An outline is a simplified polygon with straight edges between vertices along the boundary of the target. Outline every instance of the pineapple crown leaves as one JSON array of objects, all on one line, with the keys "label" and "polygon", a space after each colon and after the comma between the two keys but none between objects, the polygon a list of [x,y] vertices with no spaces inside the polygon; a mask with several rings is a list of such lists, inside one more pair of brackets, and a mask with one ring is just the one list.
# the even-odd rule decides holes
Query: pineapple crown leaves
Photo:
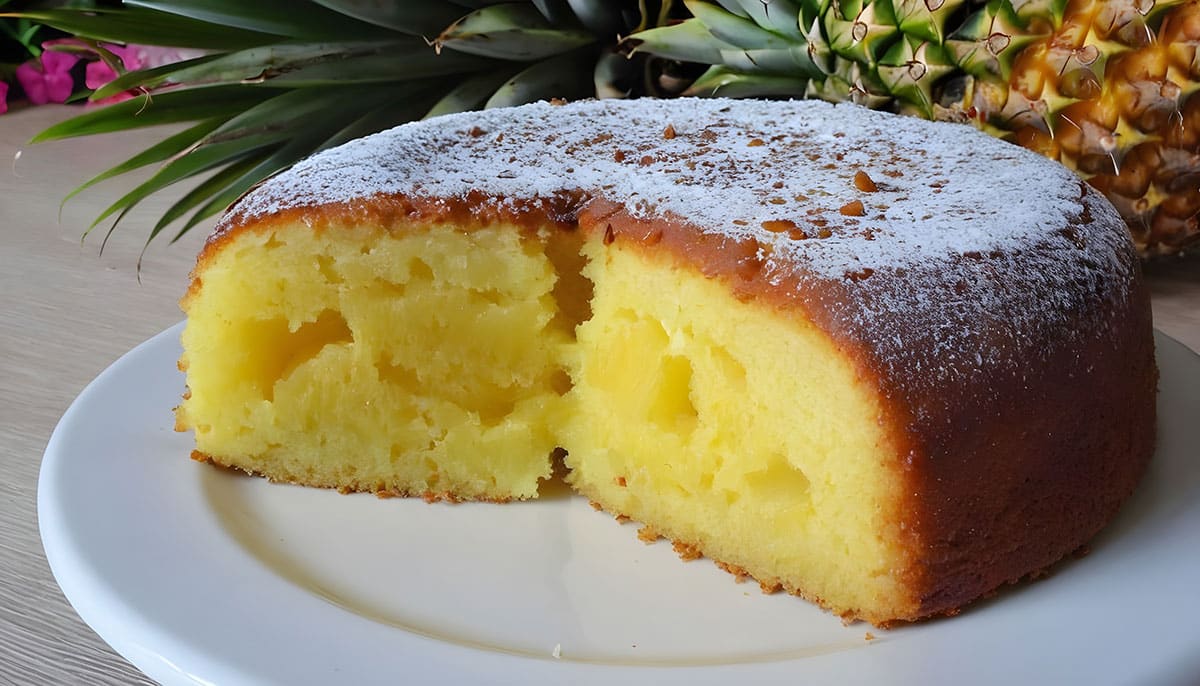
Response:
[{"label": "pineapple crown leaves", "polygon": [[[685,0],[693,19],[640,33],[627,40],[628,48],[683,60],[691,59],[713,65],[687,92],[696,95],[731,95],[736,92],[781,96],[802,95],[837,101],[848,99],[869,106],[911,111],[927,118],[959,117],[946,107],[947,93],[958,94],[975,91],[950,84],[946,78],[962,71],[967,77],[1008,80],[1020,51],[1046,36],[1065,11],[1065,0],[1034,0],[1014,6],[1011,0],[787,0],[719,0],[715,2]],[[764,76],[781,89],[772,92]],[[1030,5],[1041,7],[1040,13],[1029,9]]]},{"label": "pineapple crown leaves", "polygon": [[181,224],[173,240],[206,218],[218,212],[258,182],[319,150],[414,119],[470,109],[511,105],[547,98],[625,94],[638,89],[635,63],[602,48],[620,33],[653,26],[671,16],[670,1],[550,0],[499,2],[492,0],[406,0],[402,3],[367,0],[126,0],[118,4],[84,9],[67,7],[24,12],[18,14],[93,42],[162,45],[203,50],[201,56],[162,66],[126,72],[115,62],[116,79],[90,94],[93,101],[133,92],[135,98],[85,112],[39,133],[35,142],[167,124],[192,123],[120,164],[85,181],[66,200],[99,183],[141,167],[160,165],[154,174],[106,208],[84,235],[111,218],[105,239],[134,207],[151,195],[182,181],[196,182],[150,229],[146,245],[174,223]]},{"label": "pineapple crown leaves", "polygon": [[463,17],[443,31],[432,43],[439,54],[446,48],[493,59],[526,60],[541,59],[593,43],[595,39],[591,33],[581,27],[564,29],[556,28],[539,9],[531,5],[513,4],[502,4],[482,8]]}]

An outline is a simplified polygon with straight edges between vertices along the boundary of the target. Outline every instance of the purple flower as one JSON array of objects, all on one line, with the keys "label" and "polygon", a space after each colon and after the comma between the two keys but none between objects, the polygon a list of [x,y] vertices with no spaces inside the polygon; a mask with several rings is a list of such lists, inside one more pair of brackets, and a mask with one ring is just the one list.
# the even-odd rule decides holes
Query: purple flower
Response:
[{"label": "purple flower", "polygon": [[1,80],[0,83],[0,114],[7,112],[7,94],[9,89],[9,85]]},{"label": "purple flower", "polygon": [[69,71],[80,59],[75,55],[46,49],[42,54],[39,61],[29,61],[17,67],[16,76],[31,103],[39,105],[51,102],[60,103],[65,102],[70,96],[74,88],[74,80]]}]

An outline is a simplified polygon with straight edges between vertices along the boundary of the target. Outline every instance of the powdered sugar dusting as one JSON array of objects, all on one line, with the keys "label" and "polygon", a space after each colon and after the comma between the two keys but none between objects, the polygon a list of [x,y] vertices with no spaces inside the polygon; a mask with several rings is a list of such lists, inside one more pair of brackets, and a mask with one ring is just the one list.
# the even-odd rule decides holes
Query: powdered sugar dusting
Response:
[{"label": "powdered sugar dusting", "polygon": [[[962,125],[926,121],[817,101],[777,102],[713,99],[591,101],[562,106],[540,103],[512,109],[464,113],[398,127],[316,155],[254,189],[226,218],[223,228],[288,209],[354,201],[384,194],[450,199],[481,191],[519,209],[522,204],[570,189],[624,203],[638,216],[678,215],[710,232],[765,245],[763,273],[779,285],[797,277],[809,292],[831,291],[818,313],[832,332],[869,339],[881,362],[898,380],[896,390],[919,391],[993,374],[1021,374],[1017,362],[1071,337],[1103,335],[1104,318],[1063,331],[1064,322],[1088,322],[1087,312],[1121,297],[1138,276],[1132,245],[1115,210],[1061,165]],[[877,187],[872,193],[858,189],[853,177],[863,171]]]},{"label": "powdered sugar dusting", "polygon": [[[592,101],[563,106],[540,103],[512,109],[465,113],[399,127],[316,155],[256,189],[238,205],[234,214],[241,220],[297,207],[349,201],[384,194],[453,198],[481,190],[515,204],[574,188],[627,203],[642,217],[673,213],[710,230],[738,239],[755,238],[819,274],[835,276],[867,266],[876,269],[972,251],[1006,250],[1069,224],[1081,213],[1078,184],[1066,168],[962,125],[927,122],[856,107],[812,101],[776,102],[713,99]],[[762,227],[767,222],[799,223],[812,240],[800,241]],[[852,181],[861,170],[877,183],[878,191],[864,194]],[[838,210],[857,199],[864,204],[863,216],[846,216]]]}]

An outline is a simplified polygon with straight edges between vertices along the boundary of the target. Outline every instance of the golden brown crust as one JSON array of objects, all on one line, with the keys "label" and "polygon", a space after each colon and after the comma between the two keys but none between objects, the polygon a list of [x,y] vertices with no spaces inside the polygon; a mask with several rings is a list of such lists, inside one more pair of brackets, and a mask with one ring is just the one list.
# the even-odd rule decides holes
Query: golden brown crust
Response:
[{"label": "golden brown crust", "polygon": [[703,554],[698,546],[679,541],[673,541],[672,546],[674,551],[682,561],[687,562],[702,558]]},{"label": "golden brown crust", "polygon": [[408,491],[384,488],[362,487],[352,484],[326,482],[315,480],[288,477],[284,478],[229,463],[211,455],[193,449],[190,455],[191,459],[236,473],[265,478],[273,482],[288,483],[295,485],[335,490],[341,494],[370,493],[381,499],[400,498],[420,498],[427,503],[443,502],[453,504],[465,502],[485,502],[499,504],[511,502],[512,498],[468,497],[446,491]]}]

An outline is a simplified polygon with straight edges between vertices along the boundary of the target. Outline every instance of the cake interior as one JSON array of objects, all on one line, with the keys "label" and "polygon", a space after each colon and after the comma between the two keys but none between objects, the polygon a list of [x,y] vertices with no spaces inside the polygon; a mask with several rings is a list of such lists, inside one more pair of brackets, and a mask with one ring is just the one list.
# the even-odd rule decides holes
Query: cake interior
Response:
[{"label": "cake interior", "polygon": [[766,588],[780,587],[856,616],[913,609],[896,607],[903,560],[899,536],[888,530],[900,485],[895,482],[879,407],[829,340],[801,318],[737,300],[726,285],[618,240],[607,247],[600,241],[587,242],[585,274],[596,284],[591,318],[581,324],[571,365],[573,409],[561,429],[572,486],[608,510],[647,524],[653,532],[674,540],[685,555],[693,550],[753,576]]},{"label": "cake interior", "polygon": [[181,427],[194,429],[198,453],[218,463],[294,483],[402,495],[498,500],[535,497],[539,480],[551,475],[551,455],[558,442],[554,432],[570,382],[562,368],[563,349],[572,339],[573,323],[566,321],[555,301],[556,273],[547,253],[550,242],[503,225],[464,231],[438,226],[396,232],[369,226],[337,226],[314,231],[306,225],[279,224],[266,231],[239,233],[206,264],[203,282],[184,299],[188,320],[182,339],[190,393],[176,415]]},{"label": "cake interior", "polygon": [[666,252],[554,228],[532,232],[511,226],[311,227],[279,222],[235,234],[208,259],[202,278],[184,302],[189,321],[183,337],[190,395],[178,411],[179,427],[195,430],[198,453],[213,461],[285,481],[353,490],[496,500],[535,497],[539,480],[550,477],[552,450],[564,448],[570,484],[608,511],[645,523],[652,531],[760,581],[808,597],[842,614],[877,621],[912,615],[919,603],[904,586],[909,565],[899,530],[900,473],[876,396],[826,336],[796,314],[779,314],[766,304],[738,301],[724,284],[677,264]]}]

